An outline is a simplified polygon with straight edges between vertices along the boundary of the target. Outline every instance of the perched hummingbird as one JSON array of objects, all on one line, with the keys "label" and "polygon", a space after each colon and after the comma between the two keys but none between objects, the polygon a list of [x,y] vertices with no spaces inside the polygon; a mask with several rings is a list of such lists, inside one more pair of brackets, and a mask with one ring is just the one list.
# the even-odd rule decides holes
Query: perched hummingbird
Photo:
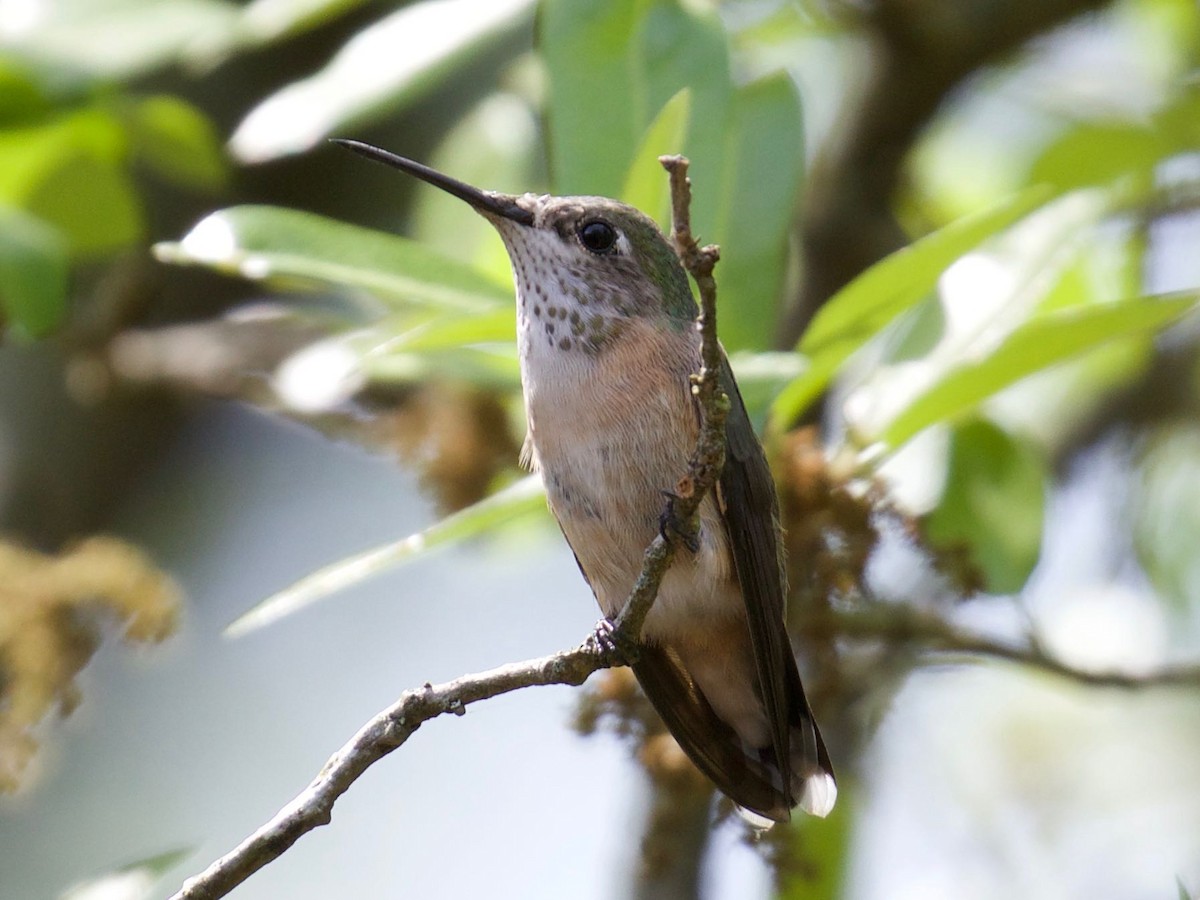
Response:
[{"label": "perched hummingbird", "polygon": [[[360,142],[339,140],[340,145],[419,178],[467,202],[498,230],[508,251],[516,281],[519,358],[528,428],[523,459],[542,473],[550,507],[604,613],[610,620],[619,613],[642,567],[644,551],[660,529],[665,493],[686,473],[700,418],[688,377],[701,367],[695,303],[678,257],[653,221],[630,206],[602,197],[516,196],[481,190],[410,160]],[[784,624],[785,583],[777,499],[770,472],[726,360],[720,379],[731,403],[726,425],[727,459],[717,487],[701,506],[694,553],[675,559],[643,626],[641,653],[631,668],[683,751],[738,806],[774,821],[787,821],[794,805],[820,817],[830,813],[837,795],[830,760],[806,699]]]}]

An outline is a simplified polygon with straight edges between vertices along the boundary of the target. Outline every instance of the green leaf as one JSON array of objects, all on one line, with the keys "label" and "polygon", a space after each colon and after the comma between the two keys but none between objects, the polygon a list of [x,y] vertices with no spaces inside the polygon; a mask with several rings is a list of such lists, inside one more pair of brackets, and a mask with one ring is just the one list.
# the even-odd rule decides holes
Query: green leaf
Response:
[{"label": "green leaf", "polygon": [[945,269],[958,258],[1039,207],[1049,195],[1044,189],[1033,189],[977,214],[962,218],[896,252],[871,267],[824,304],[800,340],[798,350],[809,358],[809,368],[779,394],[771,411],[775,422],[787,428],[825,388],[846,360],[899,315],[913,307],[930,292]]},{"label": "green leaf", "polygon": [[985,399],[1022,378],[1113,340],[1164,327],[1196,307],[1199,298],[1192,293],[1174,295],[1143,297],[1111,304],[1071,307],[1029,321],[1012,331],[999,346],[980,359],[951,370],[941,381],[917,397],[885,426],[879,439],[885,447],[895,449],[930,425],[948,421],[972,409]]},{"label": "green leaf", "polygon": [[591,0],[542,0],[537,21],[537,42],[548,76],[547,122],[552,184],[557,193],[615,196],[620,190],[639,136],[646,126],[636,105],[635,76],[627,41],[637,21],[638,0],[612,0],[600,4]]},{"label": "green leaf", "polygon": [[848,794],[854,785],[848,783],[848,777],[844,772],[839,780],[839,801],[829,816],[823,819],[807,816],[796,816],[788,826],[792,832],[790,839],[795,846],[793,858],[802,861],[802,865],[781,870],[782,878],[777,896],[782,900],[837,900],[845,895],[854,807]]},{"label": "green leaf", "polygon": [[322,568],[255,606],[228,626],[226,636],[237,637],[272,623],[334,593],[394,567],[419,558],[430,551],[472,538],[533,512],[545,510],[545,498],[540,476],[532,474],[488,497],[443,519],[426,529],[401,540],[347,558]]},{"label": "green leaf", "polygon": [[790,227],[804,167],[803,127],[800,98],[790,77],[782,71],[740,88],[735,96],[724,165],[722,208],[714,236],[723,249],[717,278],[731,290],[721,291],[720,334],[729,350],[772,347],[788,256]]},{"label": "green leaf", "polygon": [[59,228],[67,238],[71,252],[78,256],[93,256],[116,251],[139,239],[144,231],[141,203],[126,170],[127,141],[123,128],[109,110],[99,107],[88,107],[30,127],[9,129],[0,133],[0,202],[19,207]]},{"label": "green leaf", "polygon": [[227,169],[219,139],[213,125],[198,109],[173,96],[158,95],[141,100],[134,106],[129,117],[130,144],[133,154],[165,179],[185,186],[212,189],[220,188],[227,180]]},{"label": "green leaf", "polygon": [[1011,594],[1023,588],[1040,555],[1044,512],[1046,475],[1044,462],[1032,448],[1019,442],[992,423],[975,419],[956,428],[951,438],[945,488],[938,507],[922,521],[924,534],[933,547],[945,550],[964,550],[983,576],[985,589],[992,594]]},{"label": "green leaf", "polygon": [[57,165],[44,173],[42,178],[30,187],[21,206],[55,226],[67,237],[72,254],[76,256],[98,256],[118,251],[141,239],[145,228],[141,203],[133,182],[121,166],[109,164],[87,152],[66,153],[56,160]]},{"label": "green leaf", "polygon": [[58,230],[36,218],[14,209],[0,207],[0,302],[6,318],[27,336],[40,337],[50,332],[59,324],[66,309],[69,274],[66,240]]},{"label": "green leaf", "polygon": [[288,85],[264,100],[242,120],[228,143],[231,153],[242,162],[260,162],[310,149],[334,131],[378,118],[384,112],[391,114],[426,93],[448,73],[474,59],[484,49],[528,28],[535,0],[424,0],[404,7],[354,35],[317,74]]},{"label": "green leaf", "polygon": [[[638,18],[628,43],[634,75],[632,102],[637,141],[656,113],[681,89],[689,88],[691,96],[690,126],[685,151],[691,162],[689,173],[695,186],[691,212],[694,232],[700,235],[712,235],[706,240],[719,240],[718,223],[722,199],[725,195],[727,138],[734,88],[730,68],[727,33],[715,9],[700,4],[673,0],[640,0]],[[624,148],[626,162],[632,159],[636,143],[631,143]]]},{"label": "green leaf", "polygon": [[690,88],[691,126],[685,151],[691,159],[694,184],[693,220],[698,233],[713,235],[719,198],[727,114],[732,90],[725,32],[716,14],[671,0],[615,0],[606,4],[585,0],[543,0],[538,17],[538,46],[548,74],[548,138],[553,186],[557,193],[619,196],[639,142],[654,117],[681,89]]},{"label": "green leaf", "polygon": [[619,198],[624,202],[644,212],[656,221],[665,232],[670,228],[670,201],[669,178],[658,158],[663,155],[682,152],[690,114],[690,91],[685,88],[672,97],[647,129],[626,176]]},{"label": "green leaf", "polygon": [[1105,184],[1132,174],[1148,176],[1157,164],[1169,151],[1167,143],[1156,129],[1133,123],[1119,122],[1083,122],[1075,125],[1046,148],[1034,163],[1029,174],[1029,181],[1051,184],[1060,192],[1085,186]]},{"label": "green leaf", "polygon": [[180,243],[160,243],[153,248],[157,257],[165,262],[208,266],[224,273],[285,285],[363,290],[392,305],[416,304],[457,311],[485,311],[511,302],[511,288],[498,284],[469,267],[442,256],[413,241],[304,212],[270,206],[240,206],[213,213],[198,223]]}]

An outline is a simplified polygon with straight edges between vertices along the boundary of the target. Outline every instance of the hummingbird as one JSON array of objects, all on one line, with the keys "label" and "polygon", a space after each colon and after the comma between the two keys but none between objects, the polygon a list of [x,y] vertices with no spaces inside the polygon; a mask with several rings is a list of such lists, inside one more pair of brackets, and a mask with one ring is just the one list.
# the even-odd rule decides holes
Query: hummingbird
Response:
[{"label": "hummingbird", "polygon": [[[516,283],[518,352],[528,430],[521,461],[541,472],[550,508],[606,618],[615,620],[640,573],[645,549],[663,526],[664,497],[686,471],[701,421],[689,378],[702,364],[696,304],[679,258],[653,220],[631,206],[603,197],[504,194],[480,189],[378,147],[340,138],[335,143],[420,179],[468,203],[497,229],[508,251]],[[645,621],[633,673],[676,741],[701,771],[739,807],[770,822],[788,820],[794,806],[821,817],[832,811],[837,792],[832,765],[805,695],[784,622],[786,584],[777,498],[765,455],[753,429],[723,350],[720,383],[730,402],[726,425],[726,461],[718,483],[702,504],[687,554],[673,560]]]}]

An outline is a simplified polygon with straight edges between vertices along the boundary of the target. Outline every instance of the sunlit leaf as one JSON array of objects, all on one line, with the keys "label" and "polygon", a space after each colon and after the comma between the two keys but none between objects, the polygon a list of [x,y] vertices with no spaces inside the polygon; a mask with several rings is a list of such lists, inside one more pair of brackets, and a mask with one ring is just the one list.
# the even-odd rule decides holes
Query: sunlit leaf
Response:
[{"label": "sunlit leaf", "polygon": [[1051,184],[1060,192],[1082,186],[1104,184],[1129,175],[1147,176],[1168,151],[1167,143],[1156,129],[1144,125],[1122,122],[1101,123],[1083,122],[1075,125],[1043,151],[1030,170],[1029,181]]},{"label": "sunlit leaf", "polygon": [[443,309],[484,311],[511,302],[511,291],[462,264],[446,258],[413,241],[296,210],[264,206],[240,206],[214,213],[199,222],[180,243],[157,244],[154,253],[165,262],[207,266],[229,274],[286,285],[363,290],[388,303],[425,305]]},{"label": "sunlit leaf", "polygon": [[267,97],[246,116],[229,141],[232,154],[242,162],[259,162],[308,150],[337,130],[372,119],[385,110],[392,113],[432,88],[441,77],[491,44],[498,43],[529,27],[535,0],[426,0],[402,8],[363,30],[346,43],[322,70]]},{"label": "sunlit leaf", "polygon": [[932,546],[947,551],[962,550],[982,575],[985,589],[992,594],[1012,594],[1023,587],[1038,560],[1041,546],[1045,495],[1045,463],[1031,447],[1019,442],[991,422],[976,420],[959,425],[951,436],[945,488],[938,506],[922,521],[923,532]]},{"label": "sunlit leaf", "polygon": [[1199,297],[1190,293],[1163,297],[1144,297],[1116,303],[1072,307],[1030,320],[1017,328],[985,356],[949,371],[942,380],[917,397],[885,426],[879,439],[886,447],[896,448],[925,428],[936,423],[949,421],[974,407],[983,400],[1022,378],[1112,340],[1164,327],[1195,307]]},{"label": "sunlit leaf", "polygon": [[240,636],[272,623],[332,594],[432,551],[482,534],[530,513],[546,509],[541,477],[533,474],[409,537],[347,558],[322,568],[252,608],[228,626],[225,633],[229,636]]},{"label": "sunlit leaf", "polygon": [[788,253],[788,239],[804,165],[803,128],[800,98],[790,77],[781,72],[740,88],[735,96],[724,165],[722,208],[714,239],[720,243],[722,252],[718,275],[721,284],[732,288],[718,294],[721,302],[720,334],[728,349],[773,347]]},{"label": "sunlit leaf", "polygon": [[661,155],[679,153],[683,150],[690,112],[690,91],[684,88],[670,99],[647,129],[626,175],[620,199],[647,214],[657,222],[664,231],[670,231],[670,200],[669,179],[659,160]]},{"label": "sunlit leaf", "polygon": [[56,229],[40,220],[11,208],[0,207],[0,305],[7,320],[27,336],[38,337],[47,334],[60,322],[66,307],[69,269],[66,240]]},{"label": "sunlit leaf", "polygon": [[823,305],[799,342],[798,349],[809,359],[809,368],[778,395],[772,410],[773,419],[783,427],[790,425],[825,388],[845,361],[893,320],[928,295],[945,269],[968,251],[1019,220],[1043,203],[1048,195],[1044,190],[1037,189],[1021,194],[983,212],[958,220],[894,253],[867,270]]}]

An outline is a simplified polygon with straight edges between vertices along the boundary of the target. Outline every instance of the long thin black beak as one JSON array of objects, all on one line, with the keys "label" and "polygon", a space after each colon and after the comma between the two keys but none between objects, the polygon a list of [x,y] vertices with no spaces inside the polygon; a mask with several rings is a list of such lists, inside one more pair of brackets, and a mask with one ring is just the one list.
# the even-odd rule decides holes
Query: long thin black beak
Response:
[{"label": "long thin black beak", "polygon": [[332,142],[375,161],[406,172],[463,200],[477,210],[493,214],[527,226],[533,226],[534,215],[517,204],[515,197],[495,192],[481,190],[424,165],[371,145],[354,140],[333,138]]}]

